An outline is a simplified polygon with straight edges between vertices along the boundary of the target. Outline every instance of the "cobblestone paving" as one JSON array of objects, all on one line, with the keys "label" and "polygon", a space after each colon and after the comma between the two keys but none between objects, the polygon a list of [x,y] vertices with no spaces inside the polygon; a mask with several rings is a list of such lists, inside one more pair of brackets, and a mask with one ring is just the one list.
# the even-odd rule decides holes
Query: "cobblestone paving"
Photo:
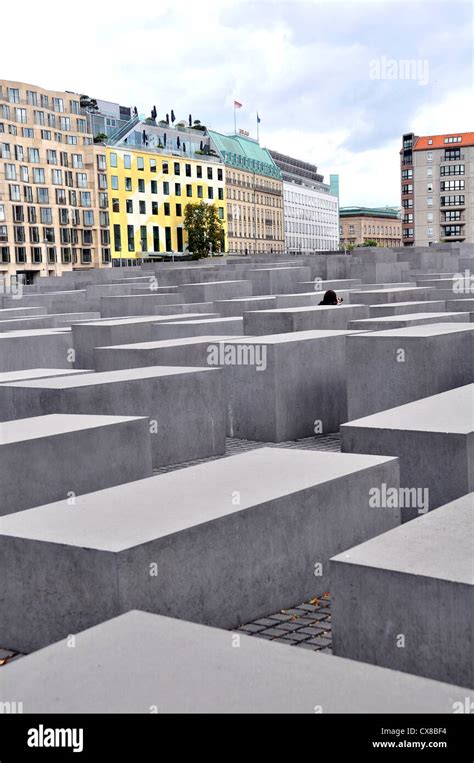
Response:
[{"label": "cobblestone paving", "polygon": [[332,654],[331,616],[330,611],[330,594],[326,593],[321,596],[314,598],[307,602],[240,626],[237,631],[248,635],[327,654]]},{"label": "cobblestone paving", "polygon": [[329,434],[327,435],[320,435],[297,440],[287,441],[279,443],[265,443],[233,438],[226,438],[226,453],[221,455],[181,463],[176,465],[154,468],[154,474],[161,474],[185,468],[194,465],[224,458],[264,447],[287,448],[294,448],[308,450],[320,450],[330,452],[340,452],[340,434]]},{"label": "cobblestone paving", "polygon": [[[292,609],[280,612],[247,624],[240,626],[238,630],[254,636],[331,654],[331,633],[330,628],[329,595],[325,594],[319,600],[313,599],[308,603],[297,605]],[[226,438],[226,453],[222,455],[154,469],[155,475],[173,471],[264,447],[293,448],[309,450],[321,450],[331,452],[340,452],[340,434],[330,434],[311,437],[298,440],[279,443],[263,443],[233,438]],[[22,656],[19,652],[0,648],[0,667]]]}]

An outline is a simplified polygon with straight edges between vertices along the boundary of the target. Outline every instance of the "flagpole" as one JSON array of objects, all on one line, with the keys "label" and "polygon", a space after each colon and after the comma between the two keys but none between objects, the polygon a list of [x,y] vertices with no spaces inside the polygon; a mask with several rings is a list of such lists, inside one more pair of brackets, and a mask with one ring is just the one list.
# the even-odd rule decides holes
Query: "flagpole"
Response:
[{"label": "flagpole", "polygon": [[236,134],[236,111],[235,100],[234,103],[234,134]]},{"label": "flagpole", "polygon": [[259,142],[259,120],[258,111],[256,112],[257,122],[257,142]]}]

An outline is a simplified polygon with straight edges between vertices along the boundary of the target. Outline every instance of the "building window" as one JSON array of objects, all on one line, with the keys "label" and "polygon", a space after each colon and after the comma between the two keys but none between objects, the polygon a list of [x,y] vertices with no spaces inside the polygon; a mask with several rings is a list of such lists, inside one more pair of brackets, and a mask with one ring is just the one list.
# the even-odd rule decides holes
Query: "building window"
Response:
[{"label": "building window", "polygon": [[151,202],[152,211],[152,215],[158,215],[159,211],[158,210],[158,202],[154,201]]},{"label": "building window", "polygon": [[91,210],[84,210],[83,213],[83,218],[84,226],[93,226],[94,224],[94,212]]},{"label": "building window", "polygon": [[159,242],[159,227],[157,226],[153,226],[153,250],[154,252],[158,252],[160,251]]},{"label": "building window", "polygon": [[130,177],[125,177],[125,190],[130,192],[133,190],[132,185],[132,178]]},{"label": "building window", "polygon": [[19,89],[13,88],[8,88],[8,99],[10,103],[20,103],[20,93]]},{"label": "building window", "polygon": [[165,181],[164,183],[163,181],[163,194],[165,195],[169,195],[169,182]]},{"label": "building window", "polygon": [[163,161],[162,164],[162,171],[164,174],[168,174],[169,172],[168,162],[167,161]]},{"label": "building window", "polygon": [[119,181],[118,176],[114,175],[112,175],[111,178],[111,186],[112,190],[118,190],[119,188]]},{"label": "building window", "polygon": [[49,202],[49,195],[48,188],[42,188],[40,187],[36,189],[37,191],[37,203],[46,204],[50,203]]},{"label": "building window", "polygon": [[157,194],[158,192],[158,184],[156,180],[151,180],[150,183],[150,189],[152,194]]},{"label": "building window", "polygon": [[10,180],[16,180],[16,166],[13,164],[7,164],[7,162],[4,166],[5,175],[5,179]]},{"label": "building window", "polygon": [[141,225],[143,226],[140,226],[140,243],[142,253],[147,251],[147,229],[145,225]]},{"label": "building window", "polygon": [[192,197],[192,186],[191,184],[187,184],[186,187],[186,196],[188,197]]},{"label": "building window", "polygon": [[217,177],[218,181],[222,181],[223,179],[223,172],[222,168],[218,168],[217,171]]},{"label": "building window", "polygon": [[164,212],[165,216],[169,216],[170,214],[170,204],[167,202],[165,202],[164,205]]},{"label": "building window", "polygon": [[181,215],[182,217],[182,205],[180,204],[176,204],[176,216],[180,217]]},{"label": "building window", "polygon": [[219,189],[218,187],[218,199],[220,200],[224,200],[224,189],[220,187]]},{"label": "building window", "polygon": [[203,186],[199,185],[197,187],[197,194],[198,198],[203,198]]},{"label": "building window", "polygon": [[181,184],[179,183],[175,183],[175,195],[177,196],[181,196]]},{"label": "building window", "polygon": [[202,178],[202,167],[201,165],[197,165],[196,168],[196,172],[197,178]]},{"label": "building window", "polygon": [[156,159],[152,158],[149,160],[149,164],[150,172],[156,173],[157,169]]},{"label": "building window", "polygon": [[117,198],[112,198],[112,210],[114,213],[118,213],[120,212],[120,208],[119,199]]},{"label": "building window", "polygon": [[174,174],[176,175],[180,175],[180,166],[179,162],[174,162]]},{"label": "building window", "polygon": [[127,225],[127,233],[128,251],[130,252],[134,252],[135,250],[134,227],[133,225],[132,225]]},{"label": "building window", "polygon": [[20,188],[20,186],[15,184],[10,184],[9,187],[9,196],[11,201],[21,201]]},{"label": "building window", "polygon": [[185,164],[185,173],[186,177],[191,177],[191,164],[187,164],[189,163]]},{"label": "building window", "polygon": [[144,200],[140,200],[139,203],[139,213],[142,214],[146,214],[146,203]]},{"label": "building window", "polygon": [[142,179],[138,179],[138,192],[141,193],[145,193],[145,181]]},{"label": "building window", "polygon": [[138,158],[137,156],[137,169],[140,170],[144,170],[144,158],[139,156]]},{"label": "building window", "polygon": [[214,197],[214,192],[212,187],[210,185],[208,188],[208,199],[213,199]]},{"label": "building window", "polygon": [[117,167],[117,154],[113,152],[111,152],[110,155],[110,167],[115,168]]},{"label": "building window", "polygon": [[17,263],[27,263],[26,247],[22,246],[21,247],[17,247],[15,248],[16,260]]},{"label": "building window", "polygon": [[128,214],[132,214],[133,212],[133,200],[129,199],[127,199],[126,202],[126,213]]},{"label": "building window", "polygon": [[121,244],[121,229],[119,224],[114,224],[113,228],[114,242],[114,247],[115,251],[120,252],[122,247]]}]

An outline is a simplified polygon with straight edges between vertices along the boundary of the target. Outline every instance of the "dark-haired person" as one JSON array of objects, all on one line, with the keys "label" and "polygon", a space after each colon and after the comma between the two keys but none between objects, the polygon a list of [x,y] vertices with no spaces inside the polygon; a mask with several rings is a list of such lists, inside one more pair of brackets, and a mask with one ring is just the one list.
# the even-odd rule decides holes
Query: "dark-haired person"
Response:
[{"label": "dark-haired person", "polygon": [[325,293],[322,301],[320,301],[319,305],[327,305],[325,306],[334,305],[338,305],[342,303],[343,299],[337,296],[335,291],[331,290],[327,290]]}]

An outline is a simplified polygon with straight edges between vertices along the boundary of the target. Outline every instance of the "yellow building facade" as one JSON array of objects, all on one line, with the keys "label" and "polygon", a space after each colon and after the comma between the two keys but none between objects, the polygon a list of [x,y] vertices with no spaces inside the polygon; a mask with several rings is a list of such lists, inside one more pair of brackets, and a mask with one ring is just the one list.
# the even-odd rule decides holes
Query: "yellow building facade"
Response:
[{"label": "yellow building facade", "polygon": [[225,168],[222,162],[204,157],[198,160],[180,156],[168,155],[163,152],[124,147],[106,146],[107,169],[112,258],[132,261],[142,257],[147,253],[182,252],[186,250],[187,236],[184,226],[186,204],[203,202],[215,205],[226,234],[225,195]]}]

